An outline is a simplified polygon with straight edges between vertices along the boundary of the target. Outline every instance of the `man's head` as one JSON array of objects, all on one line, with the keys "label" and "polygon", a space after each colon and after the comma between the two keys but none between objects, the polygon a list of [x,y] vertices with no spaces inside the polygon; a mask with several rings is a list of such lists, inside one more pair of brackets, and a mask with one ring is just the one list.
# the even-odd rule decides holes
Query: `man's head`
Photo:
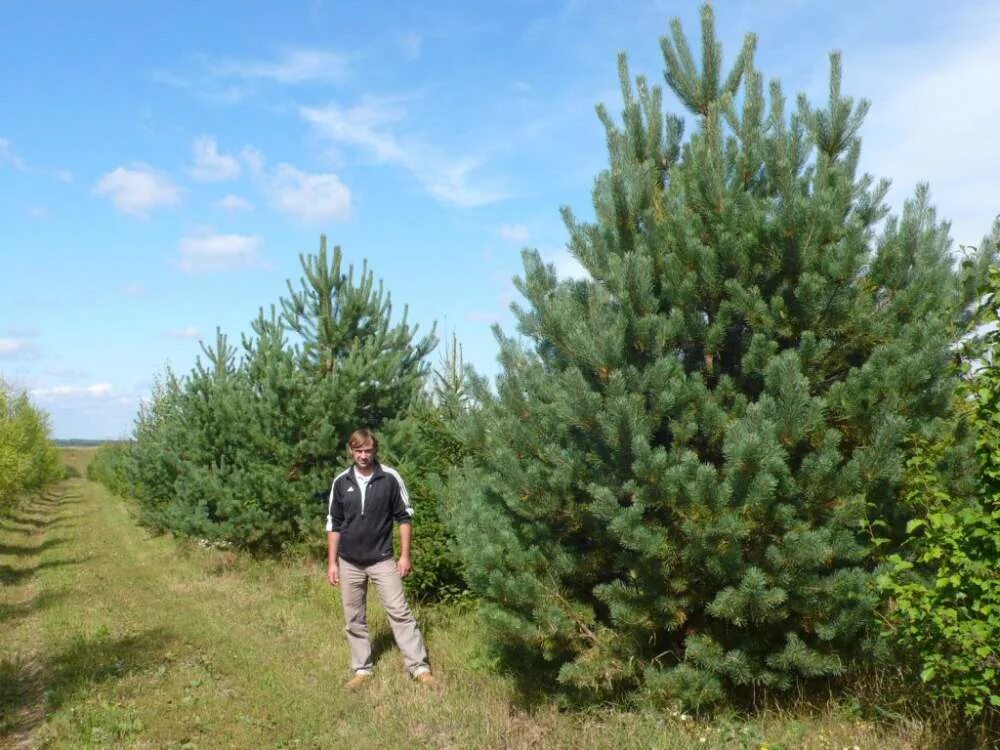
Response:
[{"label": "man's head", "polygon": [[367,427],[353,431],[348,440],[347,446],[354,464],[364,473],[372,469],[377,458],[378,440],[374,433]]}]

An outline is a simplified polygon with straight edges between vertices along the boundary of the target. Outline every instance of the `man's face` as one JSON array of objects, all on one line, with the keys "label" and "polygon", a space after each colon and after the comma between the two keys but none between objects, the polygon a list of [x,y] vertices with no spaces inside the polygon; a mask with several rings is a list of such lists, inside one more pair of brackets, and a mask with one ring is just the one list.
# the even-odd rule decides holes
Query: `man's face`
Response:
[{"label": "man's face", "polygon": [[371,468],[373,464],[375,452],[372,440],[370,438],[356,447],[351,447],[351,455],[356,466],[363,470]]}]

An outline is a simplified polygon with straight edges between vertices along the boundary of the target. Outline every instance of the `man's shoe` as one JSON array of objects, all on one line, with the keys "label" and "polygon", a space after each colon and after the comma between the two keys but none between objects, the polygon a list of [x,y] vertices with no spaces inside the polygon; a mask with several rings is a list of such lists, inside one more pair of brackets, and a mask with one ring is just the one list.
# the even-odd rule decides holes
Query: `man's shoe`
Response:
[{"label": "man's shoe", "polygon": [[417,674],[415,678],[417,682],[426,687],[434,687],[437,685],[437,681],[433,674],[428,669]]},{"label": "man's shoe", "polygon": [[355,673],[351,679],[344,686],[346,690],[355,691],[360,689],[366,685],[370,680],[372,676],[368,673],[359,671]]}]

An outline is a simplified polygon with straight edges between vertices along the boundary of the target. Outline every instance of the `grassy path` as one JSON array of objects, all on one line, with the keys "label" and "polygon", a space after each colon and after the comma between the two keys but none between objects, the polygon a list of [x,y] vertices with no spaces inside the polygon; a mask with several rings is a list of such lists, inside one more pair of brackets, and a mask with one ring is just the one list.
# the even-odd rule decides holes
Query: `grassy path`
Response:
[{"label": "grassy path", "polygon": [[[35,499],[0,522],[0,747],[256,748],[326,748],[349,746],[457,748],[706,747],[913,747],[904,734],[886,736],[869,724],[825,714],[811,720],[765,717],[758,722],[717,721],[710,725],[652,713],[597,712],[565,715],[548,705],[529,707],[519,704],[509,681],[476,666],[478,636],[474,617],[439,608],[417,613],[442,684],[440,691],[425,691],[407,678],[380,609],[373,608],[371,619],[378,662],[374,684],[360,696],[342,691],[348,657],[338,600],[318,565],[252,561],[230,553],[180,543],[167,536],[151,536],[134,522],[127,504],[84,479],[74,479]],[[67,450],[68,462],[82,468],[87,453]]]},{"label": "grassy path", "polygon": [[18,513],[3,519],[0,526],[0,582],[3,586],[0,598],[0,625],[3,629],[6,656],[0,664],[0,702],[5,708],[0,725],[0,731],[13,747],[30,747],[33,728],[43,719],[47,704],[44,693],[44,666],[42,645],[35,624],[35,612],[52,601],[52,594],[39,592],[36,573],[42,565],[42,557],[46,550],[59,544],[56,537],[47,533],[52,512],[63,496],[48,497],[40,495],[33,504],[34,513]]}]

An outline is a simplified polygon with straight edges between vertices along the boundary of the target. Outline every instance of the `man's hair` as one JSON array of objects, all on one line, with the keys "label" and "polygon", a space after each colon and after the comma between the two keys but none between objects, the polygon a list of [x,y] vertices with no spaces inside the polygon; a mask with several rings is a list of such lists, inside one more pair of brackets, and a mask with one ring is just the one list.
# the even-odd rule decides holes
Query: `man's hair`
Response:
[{"label": "man's hair", "polygon": [[373,431],[367,428],[360,428],[351,433],[348,439],[347,444],[348,449],[351,450],[358,448],[366,442],[371,440],[374,452],[377,453],[379,441]]}]

